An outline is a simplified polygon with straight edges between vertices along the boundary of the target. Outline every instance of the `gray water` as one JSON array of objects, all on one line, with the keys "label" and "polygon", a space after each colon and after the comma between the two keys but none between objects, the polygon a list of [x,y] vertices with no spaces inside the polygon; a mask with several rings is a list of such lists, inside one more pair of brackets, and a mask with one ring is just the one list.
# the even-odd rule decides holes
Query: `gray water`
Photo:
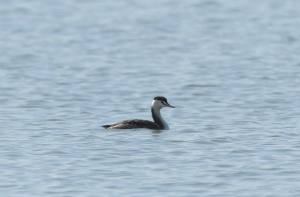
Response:
[{"label": "gray water", "polygon": [[[193,0],[185,1],[163,0],[127,1],[97,1],[71,0],[61,1],[17,0],[7,1],[1,0],[0,6],[0,197],[64,196],[89,197],[96,196],[161,196],[165,197],[194,196],[225,197],[240,196],[300,197],[300,142],[299,138],[300,52],[300,1],[296,0]],[[105,130],[100,126],[132,118],[151,119],[150,106],[153,96],[164,95],[175,108],[162,109],[162,115],[171,128],[167,131],[155,131],[143,129],[129,130]]]}]

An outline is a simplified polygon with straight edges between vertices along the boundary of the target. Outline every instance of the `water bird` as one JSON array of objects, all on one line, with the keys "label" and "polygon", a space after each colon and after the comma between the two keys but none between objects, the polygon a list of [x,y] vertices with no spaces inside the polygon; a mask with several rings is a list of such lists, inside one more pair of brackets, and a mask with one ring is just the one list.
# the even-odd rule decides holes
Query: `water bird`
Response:
[{"label": "water bird", "polygon": [[174,106],[170,105],[165,97],[161,96],[156,96],[158,97],[154,97],[154,98],[151,105],[151,110],[153,121],[137,119],[131,119],[122,121],[114,124],[109,125],[105,125],[101,126],[107,129],[130,129],[145,128],[155,130],[168,130],[169,128],[168,124],[165,121],[162,117],[160,111],[163,107],[166,107],[175,108]]}]

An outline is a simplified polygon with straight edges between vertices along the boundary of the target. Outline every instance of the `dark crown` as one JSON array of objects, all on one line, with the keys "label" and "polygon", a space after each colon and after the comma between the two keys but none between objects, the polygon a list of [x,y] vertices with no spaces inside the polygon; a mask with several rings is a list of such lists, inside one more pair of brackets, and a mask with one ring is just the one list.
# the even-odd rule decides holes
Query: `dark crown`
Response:
[{"label": "dark crown", "polygon": [[153,98],[155,99],[153,100],[158,100],[163,101],[167,103],[168,103],[166,98],[162,96],[157,96]]}]

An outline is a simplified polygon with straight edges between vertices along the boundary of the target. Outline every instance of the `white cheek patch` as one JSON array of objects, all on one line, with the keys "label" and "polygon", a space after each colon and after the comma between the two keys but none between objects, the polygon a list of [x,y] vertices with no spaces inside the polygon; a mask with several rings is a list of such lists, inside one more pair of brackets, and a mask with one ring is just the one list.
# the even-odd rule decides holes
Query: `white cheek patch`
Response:
[{"label": "white cheek patch", "polygon": [[158,100],[153,100],[152,103],[152,107],[155,109],[160,109],[166,107],[170,106],[169,105],[166,101]]}]

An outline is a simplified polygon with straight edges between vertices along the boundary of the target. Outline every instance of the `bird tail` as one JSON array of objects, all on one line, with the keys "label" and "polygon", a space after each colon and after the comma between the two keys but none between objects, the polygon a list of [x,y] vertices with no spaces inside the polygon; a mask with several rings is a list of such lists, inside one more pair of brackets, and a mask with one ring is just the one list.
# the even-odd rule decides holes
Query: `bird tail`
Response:
[{"label": "bird tail", "polygon": [[107,129],[112,125],[102,125],[103,128]]}]

